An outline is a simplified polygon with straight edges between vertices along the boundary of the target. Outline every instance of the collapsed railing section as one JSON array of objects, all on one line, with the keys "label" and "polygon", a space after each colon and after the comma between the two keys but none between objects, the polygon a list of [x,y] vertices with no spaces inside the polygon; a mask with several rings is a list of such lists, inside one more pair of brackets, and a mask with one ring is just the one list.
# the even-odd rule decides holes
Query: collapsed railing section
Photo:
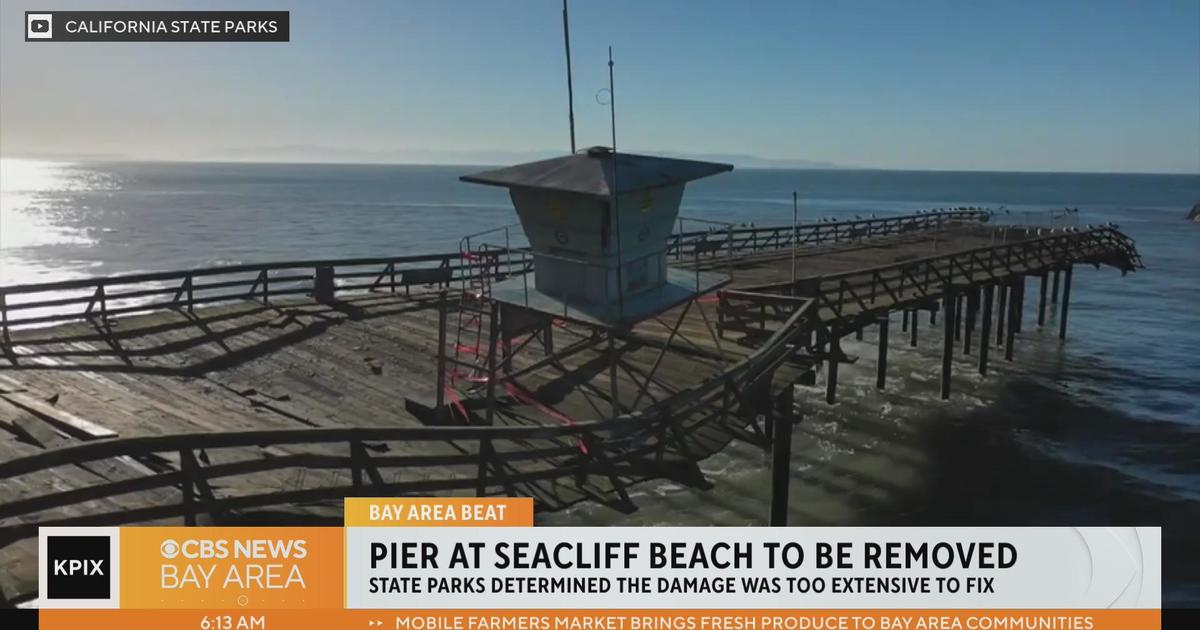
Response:
[{"label": "collapsed railing section", "polygon": [[[614,419],[545,426],[436,426],[369,428],[329,428],[186,434],[106,439],[48,451],[0,463],[0,483],[103,460],[113,460],[128,471],[126,478],[12,499],[0,505],[0,546],[36,535],[38,526],[115,524],[181,518],[194,525],[199,514],[219,518],[234,511],[278,505],[340,500],[346,496],[389,496],[471,491],[480,496],[497,492],[546,498],[536,484],[557,479],[575,479],[581,496],[630,507],[626,481],[659,476],[699,485],[706,484],[687,445],[690,434],[712,423],[721,423],[733,431],[744,431],[748,422],[753,428],[752,435],[764,435],[758,418],[769,417],[770,385],[776,369],[793,354],[799,340],[808,336],[810,302],[796,299],[793,312],[760,348],[714,377],[652,405]],[[291,470],[342,470],[342,482],[316,487],[296,487],[239,495],[222,496],[217,480]],[[52,514],[57,509],[163,489],[178,490],[179,502],[148,501],[146,505],[126,507],[127,500],[116,501],[117,509],[91,506],[84,515]],[[388,443],[446,445],[444,453],[393,455]],[[615,502],[589,493],[578,481],[593,474],[608,480]],[[239,450],[259,449],[257,457],[236,458]],[[313,452],[290,452],[297,446],[311,447]]]}]

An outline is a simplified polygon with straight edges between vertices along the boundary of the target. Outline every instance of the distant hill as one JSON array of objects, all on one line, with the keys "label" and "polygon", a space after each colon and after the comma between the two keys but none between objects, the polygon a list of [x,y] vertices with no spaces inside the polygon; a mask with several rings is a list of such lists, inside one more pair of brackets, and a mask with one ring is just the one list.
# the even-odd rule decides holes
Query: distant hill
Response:
[{"label": "distant hill", "polygon": [[[504,165],[539,160],[562,155],[566,151],[544,150],[517,151],[491,150],[456,150],[412,149],[377,151],[328,147],[313,145],[279,145],[281,146],[233,148],[210,155],[207,159],[225,161],[347,163],[434,164]],[[766,158],[745,154],[702,154],[635,148],[630,148],[630,152],[729,163],[740,168],[836,169],[849,167],[828,162],[799,159]]]}]

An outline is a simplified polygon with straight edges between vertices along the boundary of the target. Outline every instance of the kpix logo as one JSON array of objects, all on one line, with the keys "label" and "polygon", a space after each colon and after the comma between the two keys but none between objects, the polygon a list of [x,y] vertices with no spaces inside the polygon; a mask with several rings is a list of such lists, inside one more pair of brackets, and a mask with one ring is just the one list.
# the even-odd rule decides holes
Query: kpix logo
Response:
[{"label": "kpix logo", "polygon": [[41,607],[115,607],[118,597],[118,563],[117,528],[42,528],[39,532],[39,591]]},{"label": "kpix logo", "polygon": [[49,13],[26,13],[26,40],[35,39],[53,39],[53,14]]},{"label": "kpix logo", "polygon": [[111,571],[110,542],[108,536],[48,536],[47,541],[47,560],[50,572],[47,578],[48,588],[47,596],[51,599],[108,599],[112,593],[109,575]]}]

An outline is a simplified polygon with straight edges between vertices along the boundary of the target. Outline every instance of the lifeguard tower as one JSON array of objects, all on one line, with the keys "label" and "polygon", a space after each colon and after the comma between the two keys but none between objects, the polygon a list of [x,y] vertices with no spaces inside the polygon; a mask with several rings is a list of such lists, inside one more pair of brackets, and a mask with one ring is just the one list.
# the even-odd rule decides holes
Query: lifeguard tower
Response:
[{"label": "lifeguard tower", "polygon": [[592,147],[576,154],[462,176],[462,181],[507,187],[533,256],[533,273],[498,284],[491,295],[494,300],[588,323],[620,327],[658,313],[728,281],[726,276],[673,269],[667,263],[667,242],[678,215],[685,184],[690,181],[733,170],[733,165],[613,152],[606,147]]},{"label": "lifeguard tower", "polygon": [[[608,147],[594,147],[566,156],[464,175],[461,181],[507,187],[529,245],[528,250],[477,242],[462,247],[470,271],[464,275],[464,291],[457,305],[458,327],[447,340],[447,310],[443,308],[437,408],[442,419],[456,407],[464,420],[475,421],[460,400],[483,397],[487,400],[486,423],[492,423],[499,381],[509,394],[519,395],[515,379],[531,367],[514,370],[514,355],[528,346],[529,338],[541,338],[543,354],[534,363],[548,363],[576,348],[554,348],[554,328],[570,325],[593,347],[608,342],[614,416],[618,413],[616,341],[641,322],[712,292],[730,281],[725,274],[669,266],[668,246],[687,182],[732,170],[728,164],[612,152]],[[515,255],[520,261],[515,272],[511,260]]]}]

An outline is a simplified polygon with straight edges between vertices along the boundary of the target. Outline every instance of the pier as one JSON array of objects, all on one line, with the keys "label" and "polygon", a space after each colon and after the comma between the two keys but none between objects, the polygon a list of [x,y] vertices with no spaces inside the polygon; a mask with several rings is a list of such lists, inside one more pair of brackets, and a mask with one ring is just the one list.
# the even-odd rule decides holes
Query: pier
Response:
[{"label": "pier", "polygon": [[[763,510],[774,524],[785,522],[790,436],[805,406],[838,404],[838,367],[852,361],[875,361],[878,388],[888,387],[888,348],[923,343],[941,346],[940,394],[947,399],[955,386],[952,357],[970,353],[984,376],[991,360],[1019,361],[1014,340],[1026,329],[1053,325],[1065,340],[1076,266],[1112,267],[1124,273],[1142,267],[1133,242],[1116,228],[997,225],[992,211],[964,208],[881,218],[767,227],[718,226],[670,234],[665,252],[678,277],[721,272],[730,281],[629,326],[603,327],[569,308],[555,317],[523,318],[521,309],[504,312],[490,290],[528,281],[534,264],[530,250],[492,241],[466,243],[455,253],[401,257],[292,261],[0,287],[0,546],[0,557],[9,567],[0,594],[10,604],[36,594],[36,530],[49,525],[340,523],[342,497],[429,494],[533,496],[542,511],[591,500],[625,512],[637,509],[628,487],[654,477],[704,489],[711,483],[696,464],[738,439],[771,452],[774,502]],[[877,328],[878,351],[871,357],[846,356],[841,340]],[[824,384],[822,398],[806,400],[793,384]],[[1027,296],[1038,316],[1024,322]]]}]

